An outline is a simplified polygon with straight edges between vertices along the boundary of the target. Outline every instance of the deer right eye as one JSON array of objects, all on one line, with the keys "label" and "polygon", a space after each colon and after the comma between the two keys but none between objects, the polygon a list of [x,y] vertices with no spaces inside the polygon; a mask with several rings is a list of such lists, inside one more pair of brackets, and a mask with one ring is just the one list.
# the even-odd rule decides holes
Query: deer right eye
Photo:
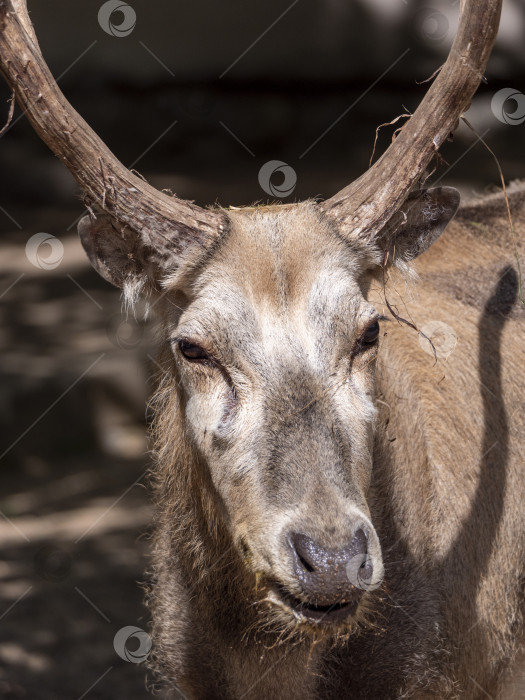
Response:
[{"label": "deer right eye", "polygon": [[205,350],[201,347],[188,341],[181,340],[178,342],[178,346],[182,355],[188,360],[193,361],[205,361],[212,362],[213,360]]}]

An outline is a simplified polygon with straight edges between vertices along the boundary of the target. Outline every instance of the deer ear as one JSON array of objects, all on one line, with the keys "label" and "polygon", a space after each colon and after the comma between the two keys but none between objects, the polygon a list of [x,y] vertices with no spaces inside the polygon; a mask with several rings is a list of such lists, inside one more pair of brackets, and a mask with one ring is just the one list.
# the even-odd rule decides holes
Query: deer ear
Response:
[{"label": "deer ear", "polygon": [[388,253],[388,262],[410,261],[420,255],[434,243],[444,230],[457,211],[460,201],[460,193],[453,187],[438,187],[411,193],[400,208],[378,235],[377,245],[384,254]]},{"label": "deer ear", "polygon": [[120,230],[109,216],[97,213],[96,219],[90,215],[84,216],[78,224],[78,231],[81,242],[93,267],[105,280],[122,289],[128,280],[139,282],[146,279],[143,261],[138,246],[138,236],[130,231],[128,236],[125,229]]},{"label": "deer ear", "polygon": [[191,271],[204,254],[207,247],[191,236],[187,236],[186,240],[170,239],[166,236],[150,234],[138,234],[135,230],[119,224],[107,214],[97,212],[96,217],[92,215],[85,215],[78,224],[78,232],[83,246],[93,267],[105,280],[129,293],[129,290],[146,290],[150,292],[161,288],[163,280],[169,278],[173,284],[177,282],[182,285],[186,274]]}]

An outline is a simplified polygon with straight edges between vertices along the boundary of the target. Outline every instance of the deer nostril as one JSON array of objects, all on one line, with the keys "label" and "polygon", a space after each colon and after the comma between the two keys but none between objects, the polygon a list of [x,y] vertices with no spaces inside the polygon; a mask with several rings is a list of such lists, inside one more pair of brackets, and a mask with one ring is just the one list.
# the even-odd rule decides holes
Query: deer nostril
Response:
[{"label": "deer nostril", "polygon": [[[368,549],[368,538],[364,531],[360,528],[355,533],[351,542],[345,546],[339,549],[329,549],[322,546],[310,538],[306,535],[298,533],[289,533],[288,540],[290,545],[297,555],[304,568],[311,571],[319,569],[325,569],[336,564],[338,561],[353,558],[366,557]],[[363,558],[363,564],[367,563]]]},{"label": "deer nostril", "polygon": [[367,537],[362,529],[358,529],[355,534],[353,539],[349,547],[349,552],[350,556],[356,556],[361,554],[366,555],[368,547],[368,541]]},{"label": "deer nostril", "polygon": [[310,565],[310,564],[296,549],[297,555],[300,562],[304,568],[307,572],[314,572],[314,567]]},{"label": "deer nostril", "polygon": [[337,597],[355,597],[358,591],[361,593],[369,587],[373,577],[373,561],[368,552],[368,536],[362,528],[357,528],[351,541],[343,547],[330,549],[326,548],[303,533],[289,533],[287,539],[293,554],[293,565],[295,575],[305,595],[330,599],[337,599]]},{"label": "deer nostril", "polygon": [[313,573],[326,567],[327,563],[327,556],[328,552],[306,535],[298,533],[291,533],[288,538],[290,545],[296,556],[296,564],[299,564],[307,573]]}]

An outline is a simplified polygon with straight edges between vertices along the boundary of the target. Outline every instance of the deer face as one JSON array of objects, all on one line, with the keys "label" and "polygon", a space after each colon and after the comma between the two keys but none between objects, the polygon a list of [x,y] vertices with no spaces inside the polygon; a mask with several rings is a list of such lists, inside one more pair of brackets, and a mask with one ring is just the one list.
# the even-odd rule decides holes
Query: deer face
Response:
[{"label": "deer face", "polygon": [[[258,589],[277,615],[310,629],[330,629],[352,624],[366,595],[381,584],[383,573],[381,550],[367,501],[373,467],[372,458],[374,423],[374,365],[380,347],[381,319],[366,295],[379,262],[406,261],[423,252],[439,235],[458,207],[459,195],[452,188],[437,188],[409,197],[377,237],[342,236],[335,221],[313,202],[285,206],[250,208],[230,212],[222,235],[205,254],[176,255],[152,237],[144,244],[100,218],[85,218],[80,225],[81,239],[94,265],[106,278],[123,287],[129,300],[141,288],[158,295],[164,323],[177,409],[175,432],[206,472],[205,479],[211,489],[214,513],[223,521],[248,573],[266,584]],[[167,446],[172,435],[164,435]]]},{"label": "deer face", "polygon": [[299,617],[328,621],[354,611],[365,587],[376,587],[382,579],[381,549],[370,517],[366,499],[372,465],[371,452],[374,417],[373,374],[379,338],[378,313],[365,299],[367,256],[340,240],[310,204],[232,214],[232,226],[222,245],[192,284],[186,309],[167,324],[177,370],[186,431],[204,458],[215,487],[225,507],[232,536],[249,567],[269,580],[275,601]]},{"label": "deer face", "polygon": [[[233,541],[248,568],[265,581],[266,600],[300,623],[326,626],[351,622],[366,592],[379,586],[383,576],[381,549],[366,500],[371,478],[374,419],[374,368],[381,337],[379,313],[366,299],[372,268],[377,266],[377,251],[359,242],[345,242],[311,202],[299,205],[242,210],[230,213],[231,227],[207,262],[186,283],[181,304],[179,276],[165,280],[166,326],[180,398],[182,429],[207,468]],[[170,303],[170,294],[178,294],[176,303]]]}]

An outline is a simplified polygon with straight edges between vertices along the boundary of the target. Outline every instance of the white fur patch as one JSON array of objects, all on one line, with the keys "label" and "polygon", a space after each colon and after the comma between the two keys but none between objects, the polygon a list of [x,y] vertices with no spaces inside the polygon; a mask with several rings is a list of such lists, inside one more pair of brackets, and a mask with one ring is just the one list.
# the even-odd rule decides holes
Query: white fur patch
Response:
[{"label": "white fur patch", "polygon": [[142,294],[145,283],[145,278],[140,276],[129,276],[124,282],[122,288],[123,303],[126,311],[134,310]]},{"label": "white fur patch", "polygon": [[220,392],[214,392],[209,394],[199,393],[194,394],[189,400],[186,407],[186,417],[192,428],[196,437],[201,438],[207,433],[211,434],[216,431],[220,423],[223,412],[223,407]]}]

